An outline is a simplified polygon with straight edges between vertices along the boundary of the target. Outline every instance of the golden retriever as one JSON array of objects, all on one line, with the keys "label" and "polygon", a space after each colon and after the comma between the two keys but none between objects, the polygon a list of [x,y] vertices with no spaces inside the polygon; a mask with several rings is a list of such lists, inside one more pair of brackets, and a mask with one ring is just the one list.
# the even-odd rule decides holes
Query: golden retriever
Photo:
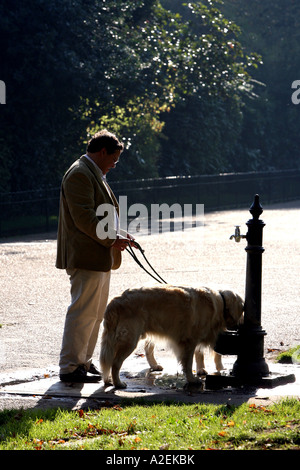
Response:
[{"label": "golden retriever", "polygon": [[[193,357],[196,347],[201,359],[201,348],[207,346],[213,348],[219,333],[224,330],[236,327],[241,320],[244,306],[243,301],[240,296],[229,290],[217,291],[207,288],[198,288],[165,285],[154,287],[146,287],[126,290],[122,295],[113,299],[108,305],[105,313],[100,356],[100,365],[102,370],[104,383],[110,384],[110,374],[115,388],[125,388],[127,384],[120,380],[119,373],[124,360],[134,351],[140,339],[148,336],[168,340],[182,368],[188,383],[199,382],[199,378],[194,376],[192,370]],[[150,345],[147,353],[149,359],[150,367],[153,354],[152,344]],[[153,356],[154,361],[151,365],[157,364]]]}]

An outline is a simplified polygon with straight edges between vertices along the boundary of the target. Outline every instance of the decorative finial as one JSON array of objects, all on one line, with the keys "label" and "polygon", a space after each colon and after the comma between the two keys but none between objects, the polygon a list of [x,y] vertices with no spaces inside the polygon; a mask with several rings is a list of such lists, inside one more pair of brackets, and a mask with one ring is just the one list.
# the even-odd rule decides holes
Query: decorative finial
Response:
[{"label": "decorative finial", "polygon": [[254,198],[254,201],[252,205],[249,210],[253,217],[253,219],[258,220],[259,216],[263,213],[263,209],[259,201],[259,196],[257,193]]}]

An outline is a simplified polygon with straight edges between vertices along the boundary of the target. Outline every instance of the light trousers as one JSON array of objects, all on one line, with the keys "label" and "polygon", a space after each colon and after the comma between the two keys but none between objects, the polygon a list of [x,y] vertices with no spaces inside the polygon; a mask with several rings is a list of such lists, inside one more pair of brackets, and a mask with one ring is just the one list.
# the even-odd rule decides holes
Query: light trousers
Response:
[{"label": "light trousers", "polygon": [[65,322],[59,366],[61,374],[71,373],[80,365],[84,365],[88,371],[97,341],[100,327],[108,301],[110,281],[110,272],[102,272],[77,269],[67,269],[67,273],[70,277],[71,291],[71,303],[67,311]]}]

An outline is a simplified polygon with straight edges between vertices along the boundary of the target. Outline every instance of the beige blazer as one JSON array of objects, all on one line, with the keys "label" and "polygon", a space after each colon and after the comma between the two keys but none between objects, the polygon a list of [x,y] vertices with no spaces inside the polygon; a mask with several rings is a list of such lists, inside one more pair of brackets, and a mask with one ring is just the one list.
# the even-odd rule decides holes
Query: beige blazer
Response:
[{"label": "beige blazer", "polygon": [[82,269],[107,272],[112,269],[117,269],[121,264],[121,252],[113,248],[114,238],[99,239],[96,231],[99,219],[96,215],[97,207],[102,204],[112,204],[119,215],[119,204],[110,188],[106,186],[101,177],[101,171],[83,155],[69,169],[64,176],[61,186],[59,220],[58,226],[56,267],[60,269]]}]

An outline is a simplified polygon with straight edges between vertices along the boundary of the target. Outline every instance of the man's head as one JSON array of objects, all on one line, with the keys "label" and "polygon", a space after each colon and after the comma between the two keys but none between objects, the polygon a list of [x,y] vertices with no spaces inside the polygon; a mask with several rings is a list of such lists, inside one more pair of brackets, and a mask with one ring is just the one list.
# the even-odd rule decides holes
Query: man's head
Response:
[{"label": "man's head", "polygon": [[124,144],[119,141],[115,135],[106,130],[103,130],[98,132],[92,137],[88,143],[87,148],[87,153],[96,163],[100,168],[105,175],[110,169],[115,167],[120,155],[124,148]]},{"label": "man's head", "polygon": [[106,148],[107,152],[110,154],[114,153],[118,150],[123,151],[124,144],[120,142],[115,135],[105,129],[96,133],[89,141],[87,147],[87,151],[90,153],[95,153],[99,152],[102,148]]}]

